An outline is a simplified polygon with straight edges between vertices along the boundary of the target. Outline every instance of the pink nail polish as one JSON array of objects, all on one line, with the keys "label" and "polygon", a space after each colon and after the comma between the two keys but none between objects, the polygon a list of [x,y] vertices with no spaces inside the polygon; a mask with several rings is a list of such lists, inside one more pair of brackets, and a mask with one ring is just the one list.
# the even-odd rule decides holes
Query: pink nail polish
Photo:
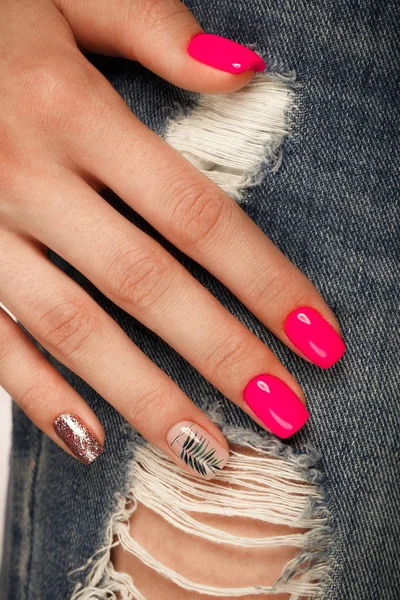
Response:
[{"label": "pink nail polish", "polygon": [[223,71],[231,73],[241,73],[251,69],[255,71],[261,72],[266,68],[266,64],[260,56],[246,47],[226,38],[212,34],[201,33],[194,36],[189,43],[187,50],[190,56],[202,63]]},{"label": "pink nail polish", "polygon": [[315,309],[308,307],[301,307],[290,313],[285,322],[284,329],[287,335],[292,342],[306,357],[319,366],[325,369],[329,368],[341,358],[345,351],[346,347],[341,337],[329,323]]},{"label": "pink nail polish", "polygon": [[278,378],[274,376],[266,374],[260,374],[252,379],[247,385],[243,393],[245,402],[255,414],[273,433],[282,438],[286,438],[294,434],[305,424],[309,417],[309,412],[294,392],[282,381]]}]

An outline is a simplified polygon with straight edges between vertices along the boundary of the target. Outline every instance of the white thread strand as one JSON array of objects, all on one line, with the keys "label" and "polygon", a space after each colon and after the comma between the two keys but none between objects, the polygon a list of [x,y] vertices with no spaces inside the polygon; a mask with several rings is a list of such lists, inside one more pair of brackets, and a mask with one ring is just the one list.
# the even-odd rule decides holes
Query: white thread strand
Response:
[{"label": "white thread strand", "polygon": [[[120,498],[107,530],[107,544],[96,553],[88,564],[73,572],[77,573],[92,565],[86,577],[86,584],[77,583],[71,600],[101,600],[105,599],[146,600],[137,588],[129,575],[115,571],[110,558],[111,548],[118,544],[149,567],[186,590],[221,597],[237,597],[255,594],[268,595],[282,593],[291,594],[291,600],[320,599],[329,571],[327,561],[315,559],[319,552],[324,553],[327,541],[324,529],[327,525],[326,514],[310,516],[310,504],[319,505],[321,497],[315,486],[307,483],[299,470],[289,462],[275,456],[268,450],[259,447],[256,458],[232,451],[227,467],[212,481],[204,481],[180,469],[166,456],[151,444],[136,447],[131,469],[131,484],[128,496]],[[218,543],[230,544],[248,548],[291,546],[301,549],[296,557],[287,563],[281,577],[273,586],[253,586],[226,588],[205,585],[188,580],[156,559],[130,535],[129,518],[136,509],[139,502],[182,531]],[[306,533],[260,538],[242,537],[205,525],[187,514],[187,512],[239,516],[302,528],[311,528]],[[314,555],[314,563],[306,568],[302,564],[302,559],[312,560]],[[218,481],[236,486],[219,485]],[[239,485],[246,488],[235,489]],[[274,491],[270,495],[268,488]]]},{"label": "white thread strand", "polygon": [[289,131],[289,115],[294,96],[289,79],[285,80],[269,74],[261,74],[255,76],[251,82],[243,89],[225,94],[201,94],[198,103],[190,113],[169,121],[165,136],[166,141],[177,150],[204,174],[218,185],[238,202],[242,201],[245,187],[259,183],[267,166],[276,171],[281,162],[282,144]]}]

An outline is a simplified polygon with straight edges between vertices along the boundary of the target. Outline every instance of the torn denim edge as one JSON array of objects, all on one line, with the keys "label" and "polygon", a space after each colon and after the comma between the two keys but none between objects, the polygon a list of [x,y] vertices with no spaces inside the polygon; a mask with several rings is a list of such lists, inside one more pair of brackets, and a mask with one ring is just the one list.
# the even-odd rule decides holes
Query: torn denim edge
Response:
[{"label": "torn denim edge", "polygon": [[[285,461],[286,466],[290,467],[293,478],[313,486],[313,491],[309,492],[306,504],[300,516],[292,520],[291,527],[312,527],[304,534],[294,534],[285,545],[297,546],[295,536],[304,540],[297,555],[286,564],[279,579],[271,587],[255,586],[231,589],[194,584],[157,561],[131,537],[129,530],[129,519],[136,508],[138,501],[135,497],[135,478],[137,474],[137,458],[141,450],[151,449],[151,445],[135,431],[133,441],[129,442],[133,455],[127,466],[127,494],[117,493],[105,535],[104,546],[95,552],[85,565],[69,572],[70,577],[79,573],[82,581],[76,583],[71,600],[135,599],[147,600],[136,587],[130,575],[116,571],[111,561],[111,549],[120,544],[146,564],[184,588],[206,595],[216,595],[230,597],[241,597],[251,594],[267,595],[281,593],[290,593],[290,600],[322,600],[327,584],[331,582],[332,564],[332,549],[335,537],[332,516],[324,501],[322,486],[326,478],[318,465],[321,457],[317,449],[307,443],[302,450],[283,443],[266,431],[254,432],[235,425],[225,424],[219,404],[203,408],[206,413],[220,428],[230,444],[249,447]],[[168,466],[177,469],[190,480],[193,476],[180,470],[173,462]],[[279,546],[277,537],[272,542]],[[197,532],[202,538],[204,532]],[[126,428],[133,431],[127,423]],[[292,493],[297,494],[295,486]]]},{"label": "torn denim edge", "polygon": [[200,94],[184,107],[177,102],[171,107],[165,107],[169,114],[163,138],[199,170],[239,203],[244,201],[246,189],[260,184],[268,172],[276,172],[282,164],[284,140],[290,135],[292,116],[296,107],[295,98],[295,90],[300,87],[296,80],[296,72],[285,73],[268,72],[257,75],[242,89],[224,94]]}]

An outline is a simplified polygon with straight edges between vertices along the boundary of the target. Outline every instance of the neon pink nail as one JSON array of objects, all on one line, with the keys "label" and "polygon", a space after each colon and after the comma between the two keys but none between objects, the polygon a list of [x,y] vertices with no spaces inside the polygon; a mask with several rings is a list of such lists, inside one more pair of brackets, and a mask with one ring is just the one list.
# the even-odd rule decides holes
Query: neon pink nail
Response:
[{"label": "neon pink nail", "polygon": [[255,71],[261,72],[266,68],[266,64],[260,56],[246,47],[226,38],[212,34],[201,33],[194,36],[189,43],[187,50],[190,56],[200,62],[223,71],[231,73],[241,73],[251,69]]},{"label": "neon pink nail", "polygon": [[308,307],[301,307],[290,313],[285,322],[284,328],[287,335],[292,342],[306,357],[319,366],[325,369],[329,368],[341,358],[345,351],[346,347],[341,337],[329,323],[315,309]]},{"label": "neon pink nail", "polygon": [[309,412],[294,392],[282,381],[278,378],[274,376],[266,374],[260,374],[252,379],[247,385],[243,393],[245,402],[260,420],[265,424],[268,429],[281,438],[286,438],[297,432],[305,423],[309,417]]}]

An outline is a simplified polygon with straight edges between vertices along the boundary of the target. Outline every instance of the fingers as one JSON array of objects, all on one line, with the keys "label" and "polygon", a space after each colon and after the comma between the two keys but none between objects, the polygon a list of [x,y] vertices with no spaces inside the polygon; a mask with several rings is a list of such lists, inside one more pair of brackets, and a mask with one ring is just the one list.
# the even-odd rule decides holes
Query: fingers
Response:
[{"label": "fingers", "polygon": [[81,2],[66,0],[57,0],[57,4],[70,25],[80,45],[89,50],[101,53],[121,56],[138,61],[155,73],[179,87],[195,91],[212,93],[233,91],[243,87],[252,77],[255,71],[262,71],[265,67],[264,61],[256,54],[244,46],[218,36],[205,34],[197,21],[185,5],[178,0],[121,0],[111,3],[106,0],[88,0]]},{"label": "fingers", "polygon": [[[146,325],[173,347],[227,397],[256,419],[258,423],[281,437],[288,437],[303,426],[308,417],[303,394],[299,385],[268,348],[228,311],[159,244],[139,229],[133,226],[78,178],[71,178],[59,171],[55,181],[41,184],[41,206],[33,200],[29,220],[31,233],[71,263],[115,303]],[[57,235],[53,232],[50,220],[55,213],[59,215]],[[253,387],[258,380],[264,382],[262,386]],[[62,210],[68,201],[68,211]],[[69,234],[74,229],[74,238]]]},{"label": "fingers", "polygon": [[329,368],[344,354],[345,347],[336,318],[314,286],[274,245],[237,204],[165,142],[141,124],[127,111],[121,113],[118,120],[109,122],[109,152],[102,151],[100,143],[94,145],[90,154],[86,152],[82,157],[88,171],[103,181],[177,247],[203,265],[225,285],[278,337],[296,353],[323,368]]},{"label": "fingers", "polygon": [[85,464],[89,464],[99,456],[103,450],[104,434],[101,424],[94,413],[78,394],[66,382],[61,376],[48,362],[9,315],[0,307],[0,383],[34,423],[55,442],[65,450]]},{"label": "fingers", "polygon": [[[168,376],[143,354],[109,316],[73,281],[46,259],[33,244],[9,232],[0,231],[0,253],[4,259],[0,265],[0,273],[2,301],[34,337],[61,362],[76,373],[116,408],[145,438],[169,455],[182,467],[201,477],[212,478],[224,465],[228,457],[228,447],[226,441],[216,426],[189,399]],[[12,353],[2,352],[0,382],[19,401],[26,412],[55,439],[50,426],[56,420],[56,429],[66,444],[83,435],[78,423],[92,423],[94,433],[100,434],[89,408],[61,383],[58,375],[44,365],[43,361],[26,342],[22,351],[23,337],[14,338],[15,329],[13,324],[7,322],[7,326],[0,329],[5,331],[5,341],[14,349]],[[9,355],[23,357],[14,367]],[[193,457],[194,447],[197,451]]]}]

